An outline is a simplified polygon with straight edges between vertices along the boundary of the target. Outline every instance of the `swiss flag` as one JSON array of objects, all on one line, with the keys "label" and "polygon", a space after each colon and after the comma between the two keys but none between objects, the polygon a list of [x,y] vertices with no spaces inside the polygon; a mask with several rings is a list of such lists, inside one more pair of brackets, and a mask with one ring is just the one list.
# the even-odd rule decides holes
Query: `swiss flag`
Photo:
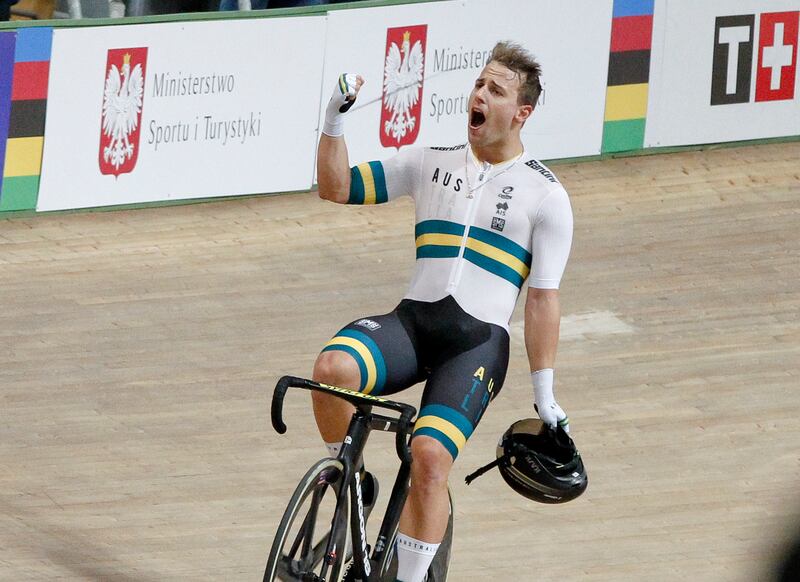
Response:
[{"label": "swiss flag", "polygon": [[767,13],[761,15],[760,22],[760,36],[758,52],[758,66],[757,71],[755,101],[792,100],[794,96],[797,66],[798,36],[798,23],[800,12],[791,12]]}]

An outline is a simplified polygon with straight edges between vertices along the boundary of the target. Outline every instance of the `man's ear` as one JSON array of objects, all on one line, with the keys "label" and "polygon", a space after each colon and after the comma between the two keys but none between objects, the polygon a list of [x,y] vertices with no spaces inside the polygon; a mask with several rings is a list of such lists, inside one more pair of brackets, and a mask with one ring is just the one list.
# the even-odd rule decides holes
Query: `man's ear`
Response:
[{"label": "man's ear", "polygon": [[518,107],[518,110],[515,118],[520,124],[524,124],[531,116],[533,111],[533,106],[529,105],[523,105]]}]

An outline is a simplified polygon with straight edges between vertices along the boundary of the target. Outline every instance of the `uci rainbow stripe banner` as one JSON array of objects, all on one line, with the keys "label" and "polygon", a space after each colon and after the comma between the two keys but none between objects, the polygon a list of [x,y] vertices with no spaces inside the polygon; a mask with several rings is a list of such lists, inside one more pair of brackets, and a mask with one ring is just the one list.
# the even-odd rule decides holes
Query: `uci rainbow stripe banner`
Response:
[{"label": "uci rainbow stripe banner", "polygon": [[0,211],[36,209],[42,158],[50,60],[53,28],[44,27],[40,28],[22,28],[14,32],[0,32],[0,174],[2,181],[0,188]]},{"label": "uci rainbow stripe banner", "polygon": [[610,53],[602,149],[603,153],[643,149],[647,109],[654,6],[654,0],[614,0]]}]

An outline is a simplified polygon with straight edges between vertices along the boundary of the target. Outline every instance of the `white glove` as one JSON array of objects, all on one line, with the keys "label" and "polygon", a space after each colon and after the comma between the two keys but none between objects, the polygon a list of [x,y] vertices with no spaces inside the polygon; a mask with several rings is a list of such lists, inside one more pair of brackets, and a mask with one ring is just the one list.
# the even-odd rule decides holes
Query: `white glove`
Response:
[{"label": "white glove", "polygon": [[534,394],[535,408],[541,420],[546,424],[554,428],[558,425],[562,427],[569,434],[569,420],[566,414],[554,399],[553,389],[554,379],[554,373],[553,369],[543,369],[531,373],[534,390]]},{"label": "white glove", "polygon": [[344,115],[352,106],[355,102],[358,92],[363,82],[363,78],[358,75],[350,73],[346,73],[340,75],[326,110],[325,118],[322,132],[327,135],[333,137],[338,137],[343,135],[343,119]]}]

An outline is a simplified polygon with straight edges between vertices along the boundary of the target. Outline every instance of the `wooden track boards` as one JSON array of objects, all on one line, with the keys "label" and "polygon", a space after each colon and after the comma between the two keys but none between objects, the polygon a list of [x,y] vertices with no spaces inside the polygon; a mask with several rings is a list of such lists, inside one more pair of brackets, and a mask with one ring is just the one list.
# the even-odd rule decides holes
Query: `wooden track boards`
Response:
[{"label": "wooden track boards", "polygon": [[[307,393],[287,397],[288,434],[279,437],[268,425],[268,397],[275,380],[284,373],[308,374],[318,350],[340,326],[357,317],[389,311],[404,293],[413,263],[413,210],[408,200],[376,208],[343,208],[303,194],[131,211],[42,215],[0,221],[0,580],[107,580],[125,582],[260,579],[272,534],[297,479],[325,451],[313,429]],[[537,506],[514,494],[494,472],[465,487],[462,477],[492,458],[496,439],[513,420],[534,414],[520,327],[514,324],[511,365],[505,387],[455,465],[452,481],[457,516],[450,580],[668,581],[745,582],[765,579],[800,514],[800,142],[555,166],[570,192],[577,222],[572,258],[562,286],[563,323],[557,375],[559,401],[568,412],[591,479],[585,496],[565,506]],[[388,493],[392,467],[391,440],[375,434],[368,463]],[[416,402],[419,388],[405,397]]]}]

